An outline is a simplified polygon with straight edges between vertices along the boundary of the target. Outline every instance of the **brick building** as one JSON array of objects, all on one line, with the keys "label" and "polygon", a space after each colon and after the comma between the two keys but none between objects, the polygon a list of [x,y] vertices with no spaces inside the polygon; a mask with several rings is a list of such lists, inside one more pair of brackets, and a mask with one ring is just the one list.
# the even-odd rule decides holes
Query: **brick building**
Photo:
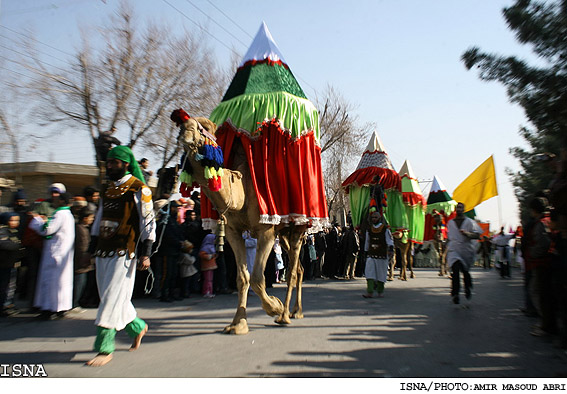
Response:
[{"label": "brick building", "polygon": [[[49,185],[56,182],[63,183],[66,187],[68,192],[73,195],[81,195],[84,187],[98,184],[99,169],[95,166],[48,162],[25,162],[21,163],[0,163],[0,177],[8,179],[15,180],[15,188],[23,188],[27,195],[29,201],[46,198]],[[7,205],[11,202],[13,193],[6,189],[0,198],[0,205]]]}]

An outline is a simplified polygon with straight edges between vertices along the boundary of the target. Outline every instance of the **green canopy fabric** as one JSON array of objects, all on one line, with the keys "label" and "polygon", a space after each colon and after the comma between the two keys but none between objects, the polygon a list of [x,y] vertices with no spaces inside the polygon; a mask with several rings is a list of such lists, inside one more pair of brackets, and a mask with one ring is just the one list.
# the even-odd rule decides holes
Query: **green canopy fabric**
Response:
[{"label": "green canopy fabric", "polygon": [[361,187],[352,187],[349,193],[349,197],[353,226],[355,227],[360,226],[361,222],[366,215],[369,207],[370,197],[370,187],[366,186]]}]

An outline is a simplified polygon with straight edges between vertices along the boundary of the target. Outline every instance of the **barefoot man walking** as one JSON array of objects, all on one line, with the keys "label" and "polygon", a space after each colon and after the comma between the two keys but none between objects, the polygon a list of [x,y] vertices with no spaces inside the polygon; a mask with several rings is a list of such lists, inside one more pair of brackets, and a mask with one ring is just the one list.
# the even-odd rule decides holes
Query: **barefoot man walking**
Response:
[{"label": "barefoot man walking", "polygon": [[117,331],[124,329],[133,340],[130,351],[136,350],[140,345],[142,338],[148,330],[147,324],[139,318],[131,301],[135,279],[136,261],[140,270],[148,270],[152,246],[155,239],[155,224],[151,191],[143,182],[143,176],[131,150],[125,146],[116,146],[108,154],[106,163],[107,175],[110,181],[102,193],[100,204],[92,229],[92,250],[96,257],[96,276],[99,294],[101,299],[96,319],[97,333],[94,348],[98,355],[86,364],[90,366],[102,366],[109,362],[115,349],[115,336]]}]

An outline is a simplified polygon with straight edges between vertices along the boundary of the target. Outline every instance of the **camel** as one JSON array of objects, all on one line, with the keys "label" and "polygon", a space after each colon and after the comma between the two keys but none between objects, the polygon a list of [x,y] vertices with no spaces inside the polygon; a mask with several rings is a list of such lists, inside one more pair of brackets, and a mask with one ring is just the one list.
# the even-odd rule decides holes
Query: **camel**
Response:
[{"label": "camel", "polygon": [[[410,278],[415,278],[415,275],[413,271],[413,258],[411,252],[412,242],[410,241],[403,242],[403,231],[397,231],[392,234],[394,241],[394,247],[400,251],[401,263],[399,278],[400,280],[407,281],[407,268],[409,263],[410,273],[411,271]],[[389,267],[388,280],[391,281],[394,277],[394,273],[397,262],[397,258],[395,254],[390,261]]]},{"label": "camel", "polygon": [[[246,312],[248,291],[250,287],[261,299],[263,309],[270,316],[276,316],[275,322],[282,325],[291,323],[290,318],[303,318],[302,302],[301,298],[302,290],[303,268],[299,260],[300,251],[308,225],[286,224],[282,223],[278,225],[260,224],[260,213],[258,201],[252,182],[249,165],[240,142],[232,148],[235,153],[232,168],[223,170],[221,178],[222,187],[216,193],[209,189],[204,173],[204,168],[195,156],[206,141],[204,131],[214,136],[217,126],[207,118],[190,118],[179,124],[180,130],[178,142],[182,144],[193,169],[193,178],[200,185],[203,192],[218,212],[221,219],[226,220],[226,236],[235,254],[237,265],[238,306],[231,324],[225,327],[224,333],[241,335],[249,332]],[[280,244],[289,254],[288,286],[284,303],[274,296],[269,296],[266,292],[264,273],[265,266],[277,235],[280,239]],[[253,237],[257,239],[257,250],[252,274],[247,271],[245,243],[241,233],[246,230],[250,230]],[[297,288],[296,301],[293,310],[289,312],[293,288]]]}]

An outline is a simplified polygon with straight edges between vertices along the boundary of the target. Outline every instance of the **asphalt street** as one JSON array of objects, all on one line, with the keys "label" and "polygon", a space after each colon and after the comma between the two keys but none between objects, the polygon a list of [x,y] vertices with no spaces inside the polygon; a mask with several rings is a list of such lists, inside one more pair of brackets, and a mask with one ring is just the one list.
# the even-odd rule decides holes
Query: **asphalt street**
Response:
[{"label": "asphalt street", "polygon": [[[106,366],[95,368],[83,365],[94,356],[92,350],[96,329],[94,325],[96,309],[87,309],[84,313],[72,314],[61,320],[41,321],[26,313],[0,320],[0,364],[13,366],[17,364],[41,364],[49,377],[69,378],[204,377],[256,378],[261,377],[285,378],[366,377],[401,378],[552,378],[567,377],[567,355],[549,339],[531,336],[529,328],[538,321],[523,315],[519,309],[523,304],[523,284],[518,269],[513,270],[512,279],[500,279],[494,270],[486,271],[475,267],[472,272],[474,283],[473,298],[468,307],[451,304],[449,294],[450,279],[438,276],[434,268],[419,268],[415,270],[417,277],[406,282],[396,279],[386,284],[385,298],[364,299],[365,280],[317,280],[304,283],[304,319],[293,320],[290,326],[279,326],[263,312],[258,297],[253,294],[249,297],[248,310],[249,334],[240,336],[222,334],[223,328],[232,321],[237,302],[237,294],[219,295],[210,300],[197,295],[169,304],[150,298],[134,299],[138,315],[148,323],[149,329],[139,350],[129,353],[130,340],[124,332],[118,332],[115,358]],[[285,284],[276,284],[268,293],[283,299]]]}]

